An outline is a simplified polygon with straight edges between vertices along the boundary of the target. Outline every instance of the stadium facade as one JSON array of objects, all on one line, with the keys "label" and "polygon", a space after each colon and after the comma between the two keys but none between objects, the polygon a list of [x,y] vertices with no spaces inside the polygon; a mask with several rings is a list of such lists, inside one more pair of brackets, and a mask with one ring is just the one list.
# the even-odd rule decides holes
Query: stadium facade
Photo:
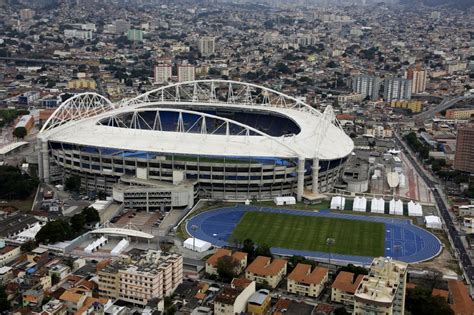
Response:
[{"label": "stadium facade", "polygon": [[233,81],[203,80],[179,83],[159,88],[129,100],[114,104],[96,93],[79,94],[62,103],[44,125],[38,136],[38,154],[40,177],[46,182],[57,183],[72,175],[80,176],[83,186],[90,190],[102,190],[128,205],[147,209],[190,206],[198,198],[230,200],[263,199],[295,194],[298,200],[308,195],[331,190],[347,158],[353,150],[353,142],[340,127],[330,106],[322,113],[300,100],[257,85]]}]

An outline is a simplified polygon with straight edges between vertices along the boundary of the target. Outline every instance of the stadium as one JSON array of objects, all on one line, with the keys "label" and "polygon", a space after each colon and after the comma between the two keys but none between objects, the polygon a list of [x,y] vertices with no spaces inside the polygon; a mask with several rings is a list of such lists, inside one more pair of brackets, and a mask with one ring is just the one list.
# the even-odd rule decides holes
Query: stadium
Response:
[{"label": "stadium", "polygon": [[223,200],[259,200],[282,196],[295,195],[298,201],[331,190],[347,158],[353,150],[353,142],[340,127],[330,106],[322,113],[298,99],[264,87],[242,82],[218,80],[202,80],[173,84],[150,91],[134,98],[115,103],[95,93],[78,94],[62,103],[42,127],[37,142],[40,178],[49,183],[62,183],[67,176],[79,175],[83,186],[90,190],[103,190],[116,199],[136,208],[159,209],[174,207],[191,207],[195,199],[204,198]]}]

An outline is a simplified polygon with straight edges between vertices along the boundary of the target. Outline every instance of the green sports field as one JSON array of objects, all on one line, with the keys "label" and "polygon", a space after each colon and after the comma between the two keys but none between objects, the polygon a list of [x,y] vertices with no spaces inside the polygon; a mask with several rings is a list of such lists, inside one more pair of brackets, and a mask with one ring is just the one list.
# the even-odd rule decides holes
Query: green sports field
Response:
[{"label": "green sports field", "polygon": [[242,240],[251,239],[258,244],[265,244],[272,247],[325,252],[329,251],[326,241],[328,237],[335,239],[335,243],[331,248],[330,252],[340,254],[366,256],[384,256],[384,238],[385,232],[383,223],[322,217],[314,217],[264,212],[246,212],[228,240]]}]

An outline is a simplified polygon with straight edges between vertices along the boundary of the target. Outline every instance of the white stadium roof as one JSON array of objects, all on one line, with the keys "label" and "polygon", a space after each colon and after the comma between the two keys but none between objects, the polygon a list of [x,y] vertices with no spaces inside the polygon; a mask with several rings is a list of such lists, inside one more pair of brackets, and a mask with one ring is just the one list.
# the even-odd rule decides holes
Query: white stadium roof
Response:
[{"label": "white stadium roof", "polygon": [[[196,81],[169,86],[150,92],[131,100],[117,108],[107,100],[87,95],[88,99],[98,103],[95,107],[78,102],[72,105],[67,103],[54,114],[51,121],[46,122],[40,136],[52,141],[107,148],[177,154],[203,155],[232,157],[237,156],[294,158],[298,157],[311,158],[317,156],[323,160],[331,160],[341,158],[350,154],[354,147],[353,142],[335,122],[334,116],[329,118],[300,101],[272,90],[257,86],[267,103],[259,104],[255,101],[239,100],[230,102],[218,101],[211,95],[208,100],[203,100],[200,93],[186,99],[182,96],[177,100],[165,99],[168,94],[176,89],[175,95],[185,95],[186,90],[180,91],[181,85],[194,86],[195,92],[197,83],[214,84],[214,81]],[[185,111],[179,106],[188,108],[191,104],[193,112],[205,107],[240,108],[277,113],[290,119],[298,125],[301,131],[297,135],[275,137],[259,132],[255,135],[256,130],[249,126],[243,125],[254,134],[251,135],[224,135],[182,132],[175,132],[145,129],[133,129],[102,125],[98,123],[102,119],[122,113],[168,108],[174,111]],[[244,89],[255,89],[255,85],[230,81],[216,81],[216,84],[242,85]],[[151,93],[162,93],[153,97]],[[85,106],[81,115],[80,107]],[[277,95],[271,99],[270,93]],[[235,126],[235,121],[228,120]]]},{"label": "white stadium roof", "polygon": [[96,234],[105,234],[109,235],[126,236],[142,238],[146,239],[150,239],[154,238],[154,236],[148,233],[131,229],[108,227],[104,227],[106,228],[101,228],[91,231],[91,233]]}]

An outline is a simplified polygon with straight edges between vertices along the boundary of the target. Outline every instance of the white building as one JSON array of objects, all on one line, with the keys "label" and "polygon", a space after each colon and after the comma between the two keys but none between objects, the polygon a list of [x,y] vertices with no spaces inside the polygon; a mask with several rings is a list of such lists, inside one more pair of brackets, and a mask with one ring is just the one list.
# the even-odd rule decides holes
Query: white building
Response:
[{"label": "white building", "polygon": [[381,81],[379,78],[373,76],[363,75],[359,75],[351,78],[352,86],[352,90],[358,94],[362,95],[363,98],[366,98],[368,96],[373,100],[378,99],[380,89],[380,85]]},{"label": "white building", "polygon": [[384,101],[391,102],[392,100],[411,99],[412,87],[411,88],[412,81],[407,79],[399,78],[387,78],[384,82]]},{"label": "white building", "polygon": [[32,19],[35,14],[35,11],[31,9],[27,8],[23,9],[21,9],[19,13],[21,21],[22,20],[28,20]]},{"label": "white building", "polygon": [[425,91],[426,90],[427,76],[427,71],[426,71],[422,69],[413,69],[409,68],[405,73],[405,79],[411,80],[411,93],[414,94],[421,93]]},{"label": "white building", "polygon": [[172,69],[171,65],[167,64],[160,64],[156,66],[155,65],[154,74],[155,83],[158,84],[162,84],[171,81],[172,73]]},{"label": "white building", "polygon": [[183,65],[178,65],[178,72],[177,70],[178,76],[178,81],[180,82],[191,81],[195,80],[195,67],[194,65],[186,64],[181,64]]},{"label": "white building", "polygon": [[374,259],[371,265],[369,273],[363,279],[354,295],[354,315],[372,314],[403,315],[405,307],[405,296],[407,273],[407,264],[403,262],[393,260],[390,258],[380,257]]},{"label": "white building", "polygon": [[206,36],[199,39],[198,45],[198,49],[200,53],[204,56],[209,56],[215,53],[215,37],[210,37]]},{"label": "white building", "polygon": [[90,30],[83,30],[71,29],[68,29],[64,30],[64,36],[67,38],[71,38],[85,40],[91,40],[92,38],[93,32]]}]

